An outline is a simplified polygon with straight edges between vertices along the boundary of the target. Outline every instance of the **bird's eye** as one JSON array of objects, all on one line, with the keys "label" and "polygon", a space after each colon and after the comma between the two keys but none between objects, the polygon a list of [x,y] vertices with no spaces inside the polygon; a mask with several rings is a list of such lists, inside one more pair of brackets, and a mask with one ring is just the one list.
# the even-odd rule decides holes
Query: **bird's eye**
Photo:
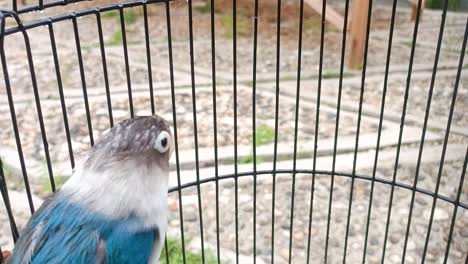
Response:
[{"label": "bird's eye", "polygon": [[156,140],[154,148],[159,152],[162,154],[166,152],[169,148],[170,146],[169,142],[170,138],[170,134],[168,132],[164,131],[160,132]]}]

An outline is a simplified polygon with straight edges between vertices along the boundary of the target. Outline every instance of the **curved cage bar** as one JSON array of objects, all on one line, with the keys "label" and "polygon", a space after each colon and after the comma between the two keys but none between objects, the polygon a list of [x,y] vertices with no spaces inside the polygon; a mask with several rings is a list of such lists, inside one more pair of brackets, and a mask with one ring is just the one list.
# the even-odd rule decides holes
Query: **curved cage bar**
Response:
[{"label": "curved cage bar", "polygon": [[[422,12],[423,0],[415,2],[415,21],[411,21],[408,8],[394,0],[386,4],[366,0],[321,2],[318,6],[303,0],[292,1],[192,0],[184,1],[142,0],[119,3],[75,0],[24,2],[13,0],[0,9],[0,55],[2,70],[0,93],[0,189],[2,196],[0,211],[0,250],[11,250],[31,214],[72,175],[74,167],[106,129],[127,118],[158,113],[170,121],[175,137],[175,151],[171,161],[169,200],[169,225],[162,263],[333,263],[337,262],[402,263],[465,263],[468,258],[468,184],[465,180],[468,158],[466,46],[468,35],[468,13],[449,11],[449,1],[442,1],[442,9]],[[360,68],[346,63],[362,51]]]}]

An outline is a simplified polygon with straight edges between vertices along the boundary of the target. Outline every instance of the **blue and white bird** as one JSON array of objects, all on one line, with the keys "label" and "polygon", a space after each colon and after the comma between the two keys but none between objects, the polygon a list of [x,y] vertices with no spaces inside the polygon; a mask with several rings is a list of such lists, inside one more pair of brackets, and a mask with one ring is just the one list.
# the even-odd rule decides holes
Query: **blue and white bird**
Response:
[{"label": "blue and white bird", "polygon": [[82,164],[77,166],[72,176],[62,188],[58,191],[37,210],[23,231],[7,263],[11,264],[68,263],[72,264],[91,263],[111,264],[116,263],[157,263],[165,237],[167,222],[167,199],[169,168],[169,160],[173,150],[172,134],[168,122],[158,115],[149,117],[139,117],[121,122],[106,132],[91,150]]}]

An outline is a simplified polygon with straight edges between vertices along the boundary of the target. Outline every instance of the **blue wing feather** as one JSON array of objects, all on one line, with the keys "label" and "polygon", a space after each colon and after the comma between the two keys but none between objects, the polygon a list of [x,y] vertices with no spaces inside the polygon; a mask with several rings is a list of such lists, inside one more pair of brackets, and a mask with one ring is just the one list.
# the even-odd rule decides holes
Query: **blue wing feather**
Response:
[{"label": "blue wing feather", "polygon": [[109,220],[105,216],[90,212],[79,206],[71,203],[64,199],[51,199],[44,204],[34,215],[26,227],[16,245],[12,255],[8,260],[7,264],[72,263],[70,264],[93,263],[98,263],[98,247],[100,243],[105,245],[105,254],[100,262],[104,264],[125,263],[147,263],[150,258],[156,234],[155,229],[144,229],[142,223],[134,217],[120,220]]},{"label": "blue wing feather", "polygon": [[154,239],[155,241],[155,232],[149,231],[137,233],[133,233],[129,234],[125,230],[121,231],[115,232],[106,241],[107,257],[106,264],[147,263],[151,255]]}]

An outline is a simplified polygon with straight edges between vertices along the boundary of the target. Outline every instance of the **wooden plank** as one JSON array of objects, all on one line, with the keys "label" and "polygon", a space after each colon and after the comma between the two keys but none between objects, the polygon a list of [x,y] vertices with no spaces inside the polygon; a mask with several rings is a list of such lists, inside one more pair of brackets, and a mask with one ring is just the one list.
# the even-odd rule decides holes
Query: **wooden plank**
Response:
[{"label": "wooden plank", "polygon": [[367,29],[367,21],[369,5],[369,0],[353,0],[352,4],[351,13],[352,20],[350,24],[350,45],[349,67],[354,69],[362,67],[363,63],[364,52],[366,31]]},{"label": "wooden plank", "polygon": [[[333,26],[339,30],[342,31],[344,20],[343,16],[341,15],[336,11],[328,4],[327,3],[326,10],[325,20]],[[316,12],[320,15],[322,15],[322,10],[323,2],[320,0],[305,0],[305,3],[309,6]]]}]

